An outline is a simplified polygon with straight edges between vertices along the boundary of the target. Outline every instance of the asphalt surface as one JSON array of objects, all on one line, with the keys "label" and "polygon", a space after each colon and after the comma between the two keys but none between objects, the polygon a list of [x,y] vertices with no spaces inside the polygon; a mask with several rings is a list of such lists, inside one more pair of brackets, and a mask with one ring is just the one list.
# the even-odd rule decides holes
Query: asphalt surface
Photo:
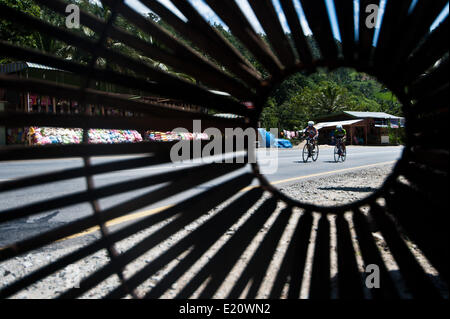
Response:
[{"label": "asphalt surface", "polygon": [[[267,161],[264,150],[260,149],[258,153],[261,159],[261,170],[270,182],[277,185],[284,185],[297,182],[302,179],[311,178],[358,169],[395,161],[401,157],[402,147],[381,146],[377,147],[348,147],[346,162],[334,163],[333,148],[328,146],[322,146],[316,163],[310,160],[304,164],[302,160],[302,153],[300,149],[277,150],[272,152],[269,157],[271,161]],[[47,212],[0,225],[0,246],[12,243],[93,213],[90,204],[85,203]],[[0,213],[9,209],[85,190],[87,185],[83,178],[78,178],[46,185],[35,186],[24,189],[0,193]],[[71,159],[26,161],[0,162],[0,182],[13,180],[17,178],[83,166],[82,160],[77,158]],[[186,163],[168,164],[98,175],[94,177],[95,186],[99,187],[154,174],[190,167],[198,164]],[[178,202],[201,192],[249,169],[249,166],[226,176],[191,189],[172,197],[161,200],[152,205],[138,210],[144,214],[150,213]],[[162,184],[135,191],[131,191],[107,198],[103,198],[99,202],[102,209],[107,208],[160,187]],[[93,164],[122,160],[128,157],[115,157],[93,158]],[[131,217],[125,222],[130,222],[135,217]],[[253,185],[258,185],[256,180]]]}]

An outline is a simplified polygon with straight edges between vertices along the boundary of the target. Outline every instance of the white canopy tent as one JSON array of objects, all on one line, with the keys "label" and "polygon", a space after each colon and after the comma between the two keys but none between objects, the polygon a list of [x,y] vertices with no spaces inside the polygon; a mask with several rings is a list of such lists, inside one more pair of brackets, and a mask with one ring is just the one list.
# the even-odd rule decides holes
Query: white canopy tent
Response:
[{"label": "white canopy tent", "polygon": [[358,119],[354,120],[337,121],[329,122],[323,122],[315,124],[314,127],[319,130],[322,128],[327,127],[331,127],[339,125],[339,124],[343,126],[347,125],[351,125],[355,123],[363,121],[363,119]]}]

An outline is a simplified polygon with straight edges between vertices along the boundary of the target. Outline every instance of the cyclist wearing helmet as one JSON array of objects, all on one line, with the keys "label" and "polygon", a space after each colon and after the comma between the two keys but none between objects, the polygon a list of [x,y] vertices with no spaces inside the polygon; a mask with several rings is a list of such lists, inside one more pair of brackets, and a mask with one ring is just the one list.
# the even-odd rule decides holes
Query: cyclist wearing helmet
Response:
[{"label": "cyclist wearing helmet", "polygon": [[306,136],[308,151],[310,157],[313,151],[317,146],[318,130],[314,127],[314,123],[313,121],[309,121],[307,126],[304,130],[303,136],[304,138]]},{"label": "cyclist wearing helmet", "polygon": [[314,127],[314,122],[309,120],[308,125],[304,130],[304,132],[303,137],[308,136],[306,137],[314,140],[317,140],[319,134],[318,130]]},{"label": "cyclist wearing helmet", "polygon": [[343,128],[341,124],[337,125],[332,138],[333,140],[336,139],[336,144],[339,143],[341,144],[343,150],[345,150],[345,144],[346,134],[346,130],[344,129]]}]

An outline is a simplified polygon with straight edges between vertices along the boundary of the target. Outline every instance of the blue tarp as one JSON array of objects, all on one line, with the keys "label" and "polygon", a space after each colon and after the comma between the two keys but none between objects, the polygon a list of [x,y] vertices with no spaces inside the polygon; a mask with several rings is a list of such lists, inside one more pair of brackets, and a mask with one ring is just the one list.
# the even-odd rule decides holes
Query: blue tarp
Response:
[{"label": "blue tarp", "polygon": [[281,148],[291,148],[293,147],[290,141],[285,139],[280,139],[276,138],[275,141],[276,147]]},{"label": "blue tarp", "polygon": [[265,147],[270,148],[270,147],[285,148],[291,148],[293,147],[290,141],[289,140],[276,138],[275,137],[274,135],[262,128],[259,128],[258,131],[262,140],[262,144],[264,145],[265,143]]}]

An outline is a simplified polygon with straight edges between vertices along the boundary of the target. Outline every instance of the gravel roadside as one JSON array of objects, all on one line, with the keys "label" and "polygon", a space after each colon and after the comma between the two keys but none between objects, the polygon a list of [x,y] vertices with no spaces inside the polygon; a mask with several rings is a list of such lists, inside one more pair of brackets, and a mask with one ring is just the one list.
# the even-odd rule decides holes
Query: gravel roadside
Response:
[{"label": "gravel roadside", "polygon": [[307,203],[325,206],[337,206],[352,202],[356,200],[361,199],[369,195],[381,186],[385,179],[392,171],[393,165],[384,165],[380,166],[376,166],[366,169],[359,169],[354,171],[330,175],[318,178],[313,178],[304,180],[298,183],[286,185],[282,185],[278,187],[281,192],[294,199]]}]

